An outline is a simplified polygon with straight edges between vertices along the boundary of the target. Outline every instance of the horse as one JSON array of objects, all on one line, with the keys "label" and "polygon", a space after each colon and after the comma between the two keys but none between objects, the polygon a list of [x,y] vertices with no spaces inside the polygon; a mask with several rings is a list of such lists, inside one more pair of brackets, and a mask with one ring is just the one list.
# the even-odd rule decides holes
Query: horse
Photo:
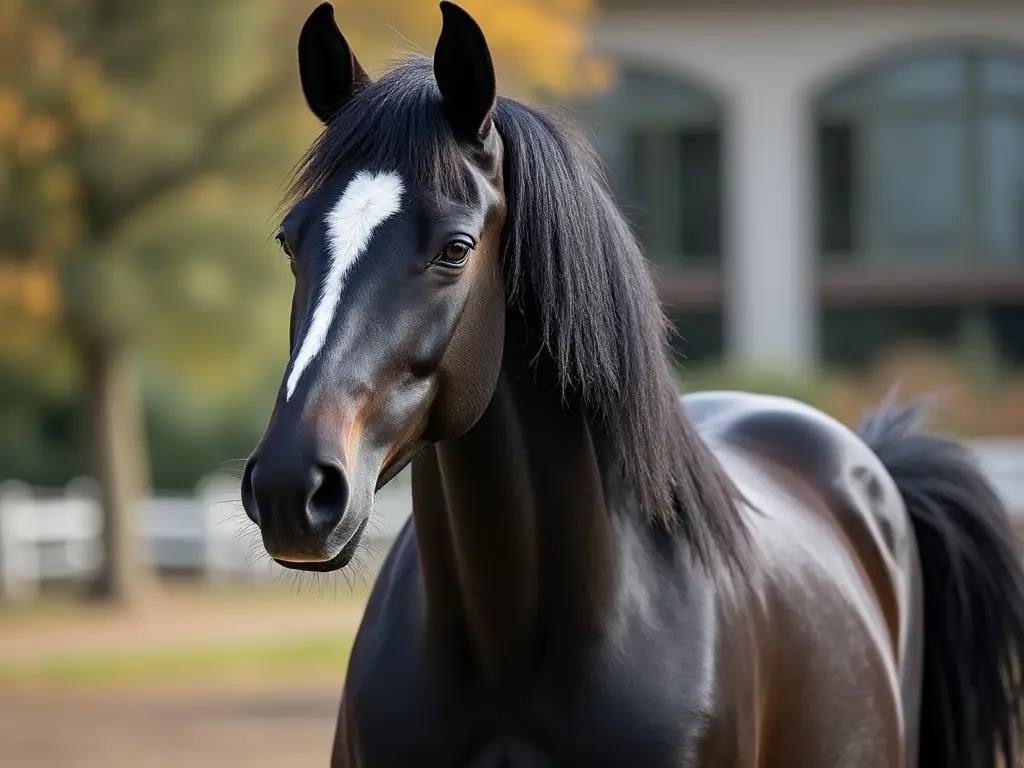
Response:
[{"label": "horse", "polygon": [[1021,765],[1024,579],[1008,515],[965,446],[924,428],[925,402],[884,401],[854,432],[819,410],[789,399],[743,392],[679,393],[668,353],[667,324],[643,255],[581,131],[545,111],[499,95],[485,34],[467,12],[445,1],[434,56],[405,59],[374,80],[365,74],[325,3],[309,14],[298,39],[299,78],[306,103],[324,127],[295,170],[288,209],[276,236],[294,275],[289,359],[267,428],[244,468],[241,499],[269,555],[283,567],[314,572],[342,570],[359,550],[377,491],[411,463],[413,513],[381,564],[352,651],[340,703],[330,764],[339,768],[590,766],[785,768],[990,768]]}]

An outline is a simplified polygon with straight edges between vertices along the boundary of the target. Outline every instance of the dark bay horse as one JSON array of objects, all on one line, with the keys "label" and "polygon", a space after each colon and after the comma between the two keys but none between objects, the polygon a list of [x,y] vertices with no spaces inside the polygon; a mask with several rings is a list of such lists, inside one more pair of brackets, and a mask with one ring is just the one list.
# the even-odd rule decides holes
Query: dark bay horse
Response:
[{"label": "dark bay horse", "polygon": [[754,768],[990,768],[1022,765],[1021,649],[1024,642],[1024,580],[1007,514],[962,445],[918,431],[918,409],[885,405],[854,433],[821,412],[789,400],[727,391],[678,397],[665,350],[666,326],[641,252],[610,196],[587,144],[547,114],[496,95],[494,70],[482,31],[462,9],[442,2],[443,26],[432,61],[412,61],[371,82],[323,5],[308,18],[299,39],[299,75],[308,105],[327,127],[299,166],[292,206],[277,235],[296,276],[290,328],[291,356],[268,429],[243,473],[243,501],[271,557],[286,567],[311,571],[343,569],[359,546],[377,490],[412,462],[414,514],[385,560],[357,635],[341,702],[332,765],[353,768],[580,766]]}]

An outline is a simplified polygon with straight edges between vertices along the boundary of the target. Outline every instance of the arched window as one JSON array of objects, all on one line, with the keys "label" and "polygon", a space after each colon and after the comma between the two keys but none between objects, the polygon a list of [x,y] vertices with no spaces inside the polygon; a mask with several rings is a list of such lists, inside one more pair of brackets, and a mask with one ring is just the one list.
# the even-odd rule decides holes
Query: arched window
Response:
[{"label": "arched window", "polygon": [[846,262],[878,267],[998,267],[1024,263],[1024,56],[998,51],[961,48],[911,56],[858,73],[822,95],[817,104],[819,155],[819,238],[825,264]]},{"label": "arched window", "polygon": [[831,363],[863,365],[889,346],[907,338],[926,339],[951,349],[981,335],[989,339],[1001,362],[1018,366],[1024,360],[1024,53],[964,46],[905,57],[863,70],[821,95],[816,106],[818,149],[818,226],[823,282],[822,352]]},{"label": "arched window", "polygon": [[584,105],[584,117],[591,128],[596,147],[607,167],[622,209],[632,223],[651,260],[660,267],[719,266],[722,254],[721,149],[721,110],[712,95],[680,79],[648,69],[627,65],[621,68],[612,87]]},{"label": "arched window", "polygon": [[721,109],[715,98],[704,90],[676,77],[641,66],[622,64],[612,87],[581,105],[580,113],[609,172],[611,184],[621,207],[655,267],[656,280],[678,334],[673,338],[673,349],[678,358],[692,364],[721,358],[724,346],[721,271],[723,249]]}]

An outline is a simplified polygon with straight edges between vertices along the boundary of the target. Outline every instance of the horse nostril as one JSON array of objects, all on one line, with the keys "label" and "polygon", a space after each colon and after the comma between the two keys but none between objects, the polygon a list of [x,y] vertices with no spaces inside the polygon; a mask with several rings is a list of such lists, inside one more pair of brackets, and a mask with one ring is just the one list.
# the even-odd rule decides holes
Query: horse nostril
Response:
[{"label": "horse nostril", "polygon": [[241,501],[246,514],[252,522],[259,526],[260,522],[258,508],[256,501],[253,485],[253,478],[256,462],[254,458],[250,458],[246,463],[242,477],[240,491]]},{"label": "horse nostril", "polygon": [[311,523],[315,526],[333,527],[343,516],[347,508],[349,497],[349,486],[344,470],[339,464],[321,462],[317,465],[315,489],[309,499],[308,504]]}]

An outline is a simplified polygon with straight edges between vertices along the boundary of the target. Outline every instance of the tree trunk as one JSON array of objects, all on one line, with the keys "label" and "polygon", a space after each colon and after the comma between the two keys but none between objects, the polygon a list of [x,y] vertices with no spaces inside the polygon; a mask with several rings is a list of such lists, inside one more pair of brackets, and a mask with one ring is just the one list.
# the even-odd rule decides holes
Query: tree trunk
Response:
[{"label": "tree trunk", "polygon": [[141,503],[148,491],[149,477],[147,446],[144,434],[142,403],[135,361],[128,344],[113,337],[90,337],[79,342],[83,367],[84,389],[84,420],[88,470],[100,487],[103,516],[102,542],[104,550],[101,569],[91,589],[92,596],[99,600],[128,604],[135,603],[150,589],[150,575],[143,565],[136,531]]}]

